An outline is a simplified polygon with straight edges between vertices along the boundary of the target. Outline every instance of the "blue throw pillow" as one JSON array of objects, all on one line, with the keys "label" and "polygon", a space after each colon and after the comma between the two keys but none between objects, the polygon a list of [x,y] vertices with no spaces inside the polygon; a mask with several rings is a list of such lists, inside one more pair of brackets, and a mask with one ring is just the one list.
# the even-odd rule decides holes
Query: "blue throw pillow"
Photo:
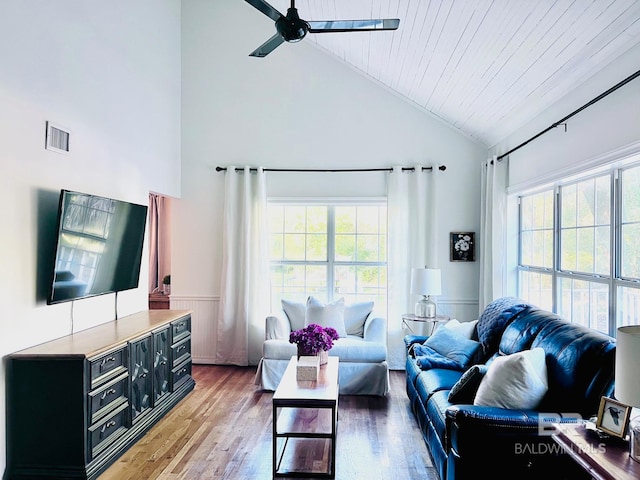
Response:
[{"label": "blue throw pillow", "polygon": [[473,404],[477,390],[482,380],[488,369],[487,365],[472,365],[460,378],[451,389],[448,396],[448,401],[453,404]]},{"label": "blue throw pillow", "polygon": [[462,335],[448,328],[439,328],[425,341],[423,345],[433,350],[443,356],[458,363],[465,370],[473,361],[480,347],[480,343],[466,338]]}]

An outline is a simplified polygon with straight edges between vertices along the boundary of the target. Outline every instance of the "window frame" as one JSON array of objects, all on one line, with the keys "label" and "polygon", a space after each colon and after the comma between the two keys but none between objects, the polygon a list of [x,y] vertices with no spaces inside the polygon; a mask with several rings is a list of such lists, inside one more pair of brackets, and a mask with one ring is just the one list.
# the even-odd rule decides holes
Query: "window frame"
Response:
[{"label": "window frame", "polygon": [[[551,310],[558,313],[560,304],[560,283],[563,279],[585,281],[591,284],[606,284],[608,289],[608,331],[604,332],[614,337],[617,327],[628,324],[624,322],[619,298],[624,288],[636,289],[640,295],[640,278],[622,277],[622,249],[623,235],[622,228],[623,186],[621,178],[625,171],[640,167],[640,160],[637,155],[618,162],[564,178],[515,195],[517,199],[517,228],[518,240],[516,256],[516,268],[517,294],[527,301],[527,296],[523,290],[522,273],[537,273],[541,275],[549,275],[551,280]],[[561,269],[562,231],[561,227],[562,211],[562,189],[590,179],[609,175],[610,186],[609,197],[609,248],[610,254],[608,275]],[[552,268],[523,264],[523,198],[549,191],[553,191],[554,212],[552,249],[553,264]],[[640,185],[634,186],[640,194]],[[589,318],[591,326],[596,320]],[[598,224],[595,218],[594,226]],[[640,324],[639,317],[636,324]],[[566,319],[573,321],[572,317]]]},{"label": "window frame", "polygon": [[[332,302],[343,296],[358,295],[357,290],[343,295],[335,292],[335,269],[339,266],[356,267],[361,266],[388,267],[387,249],[385,244],[385,256],[387,260],[381,261],[335,260],[336,242],[335,208],[343,206],[352,207],[375,206],[387,208],[387,197],[369,197],[335,198],[331,197],[321,198],[280,198],[275,197],[267,199],[267,209],[272,205],[293,206],[327,206],[327,260],[274,260],[269,258],[270,269],[275,265],[326,266],[327,280],[326,302]],[[379,231],[377,235],[384,235],[388,245],[388,222],[385,214],[385,223],[386,227],[383,233]],[[388,283],[385,282],[384,287],[384,309],[388,301]],[[274,286],[270,280],[270,290]],[[273,304],[273,292],[270,297]],[[376,304],[376,308],[382,307]],[[276,304],[271,307],[276,308]]]}]

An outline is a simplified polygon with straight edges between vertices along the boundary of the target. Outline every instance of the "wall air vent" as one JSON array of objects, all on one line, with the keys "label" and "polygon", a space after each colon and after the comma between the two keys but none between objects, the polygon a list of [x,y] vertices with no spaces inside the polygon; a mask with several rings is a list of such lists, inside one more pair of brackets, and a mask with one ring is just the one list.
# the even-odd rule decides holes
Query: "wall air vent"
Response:
[{"label": "wall air vent", "polygon": [[70,130],[47,121],[46,124],[46,143],[45,148],[60,153],[68,153],[70,150],[69,146],[70,144]]}]

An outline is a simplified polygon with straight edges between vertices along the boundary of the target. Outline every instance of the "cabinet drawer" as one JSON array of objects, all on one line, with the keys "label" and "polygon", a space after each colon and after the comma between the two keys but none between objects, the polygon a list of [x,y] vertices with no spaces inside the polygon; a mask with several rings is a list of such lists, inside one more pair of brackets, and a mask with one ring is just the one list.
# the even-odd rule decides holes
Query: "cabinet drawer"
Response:
[{"label": "cabinet drawer", "polygon": [[120,348],[90,360],[91,389],[92,389],[108,379],[118,375],[127,370],[127,352],[126,345]]},{"label": "cabinet drawer", "polygon": [[100,388],[93,391],[89,392],[89,408],[90,416],[89,423],[93,424],[100,418],[106,415],[111,411],[127,401],[128,381],[128,372],[124,373]]},{"label": "cabinet drawer", "polygon": [[109,445],[123,434],[126,430],[126,423],[128,403],[124,403],[112,415],[98,423],[93,425],[89,429],[89,449],[93,459]]},{"label": "cabinet drawer", "polygon": [[192,366],[191,359],[189,356],[189,360],[179,365],[172,370],[171,378],[172,382],[172,392],[176,389],[185,381],[191,376],[191,368]]},{"label": "cabinet drawer", "polygon": [[191,329],[190,326],[192,316],[188,315],[180,319],[172,322],[171,321],[172,335],[172,340],[174,344],[190,334]]},{"label": "cabinet drawer", "polygon": [[175,344],[171,346],[172,352],[172,357],[173,361],[172,365],[175,366],[182,363],[190,357],[191,353],[191,338],[189,335],[188,337]]}]

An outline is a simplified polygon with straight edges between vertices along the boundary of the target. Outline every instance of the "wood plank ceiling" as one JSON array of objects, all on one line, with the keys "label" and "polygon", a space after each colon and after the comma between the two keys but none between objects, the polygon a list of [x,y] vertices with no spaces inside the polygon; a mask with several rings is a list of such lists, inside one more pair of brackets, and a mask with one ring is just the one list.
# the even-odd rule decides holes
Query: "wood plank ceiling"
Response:
[{"label": "wood plank ceiling", "polygon": [[[636,0],[299,0],[295,3],[301,18],[309,20],[400,18],[400,28],[394,32],[374,32],[310,34],[302,41],[311,42],[389,88],[478,141],[489,147],[550,106],[582,82],[640,41],[640,1]],[[271,0],[271,4],[285,15],[290,0]]]}]

